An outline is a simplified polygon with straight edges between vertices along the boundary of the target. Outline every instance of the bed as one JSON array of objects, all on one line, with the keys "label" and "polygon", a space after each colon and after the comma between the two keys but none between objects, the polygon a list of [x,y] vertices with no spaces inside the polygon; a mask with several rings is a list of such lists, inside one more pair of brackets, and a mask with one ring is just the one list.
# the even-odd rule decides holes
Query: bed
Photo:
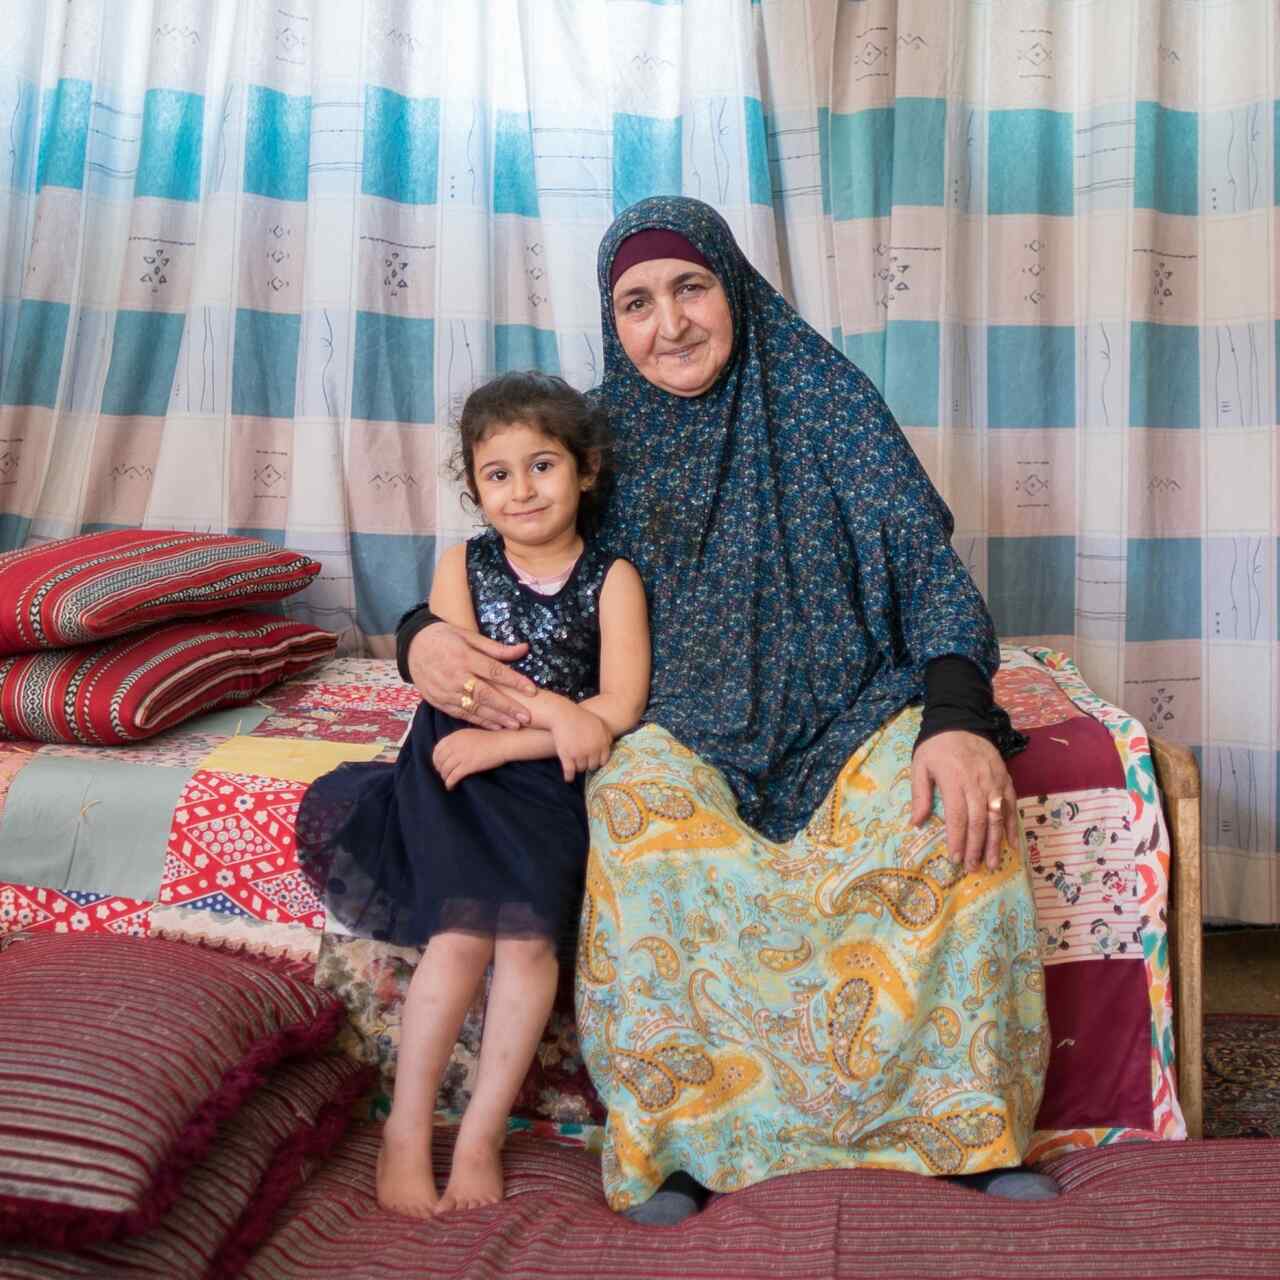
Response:
[{"label": "bed", "polygon": [[[139,744],[114,749],[9,742],[0,746],[0,933],[149,936],[259,957],[340,997],[347,1016],[338,1041],[346,1056],[375,1068],[378,1083],[364,1091],[356,1113],[361,1122],[323,1167],[339,1189],[369,1172],[370,1135],[385,1110],[398,1037],[398,1009],[416,954],[347,935],[330,921],[297,867],[292,835],[299,802],[310,782],[342,760],[393,759],[418,701],[387,660],[336,658],[266,692],[250,705],[201,717]],[[1198,1138],[1201,1129],[1198,778],[1190,752],[1149,738],[1140,724],[1090,690],[1068,657],[1044,648],[1006,647],[996,693],[1031,746],[1010,762],[1029,852],[1045,965],[1053,1044],[1048,1079],[1030,1159],[1055,1162],[1128,1140]],[[558,1151],[565,1161],[593,1160],[599,1148],[603,1114],[578,1055],[567,979],[511,1122],[535,1167]],[[475,1075],[484,996],[468,1016],[437,1104],[446,1117],[464,1107]],[[287,1213],[264,1249],[287,1248]],[[292,1274],[258,1260],[249,1274]],[[303,1187],[298,1212],[320,1212]]]},{"label": "bed", "polygon": [[[393,759],[417,703],[386,660],[337,658],[269,691],[250,706],[203,716],[142,743],[116,748],[7,743],[0,746],[0,929],[150,934],[282,957],[345,997],[353,1017],[349,1048],[389,1072],[394,1058],[397,995],[414,955],[349,937],[330,923],[296,866],[291,827],[306,785],[341,760]],[[1054,1050],[1034,1156],[1140,1135],[1175,1138],[1199,1133],[1199,863],[1195,765],[1189,753],[1169,743],[1150,744],[1141,725],[1093,693],[1066,656],[1046,649],[1005,648],[997,681],[997,695],[1032,745],[1010,762],[1028,842],[1044,951]],[[543,1098],[529,1113],[555,1126],[587,1126],[601,1115],[585,1079],[562,1076],[529,1084]],[[464,1102],[475,1059],[463,1046],[441,1105],[454,1111]],[[567,999],[561,1001],[548,1035],[558,1045],[572,1039]]]}]

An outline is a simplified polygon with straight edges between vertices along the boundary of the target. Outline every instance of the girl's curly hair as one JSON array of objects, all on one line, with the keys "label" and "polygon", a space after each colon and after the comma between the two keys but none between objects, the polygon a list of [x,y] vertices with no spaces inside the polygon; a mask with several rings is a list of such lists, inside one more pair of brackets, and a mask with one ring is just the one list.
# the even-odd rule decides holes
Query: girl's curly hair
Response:
[{"label": "girl's curly hair", "polygon": [[590,534],[597,529],[613,482],[612,449],[606,412],[559,376],[533,371],[516,371],[501,374],[472,391],[465,401],[458,425],[459,443],[448,463],[449,475],[466,488],[463,498],[477,508],[479,504],[474,465],[475,448],[494,431],[517,423],[529,425],[558,441],[573,457],[581,475],[595,474],[594,485],[582,493],[577,518],[579,533]]}]

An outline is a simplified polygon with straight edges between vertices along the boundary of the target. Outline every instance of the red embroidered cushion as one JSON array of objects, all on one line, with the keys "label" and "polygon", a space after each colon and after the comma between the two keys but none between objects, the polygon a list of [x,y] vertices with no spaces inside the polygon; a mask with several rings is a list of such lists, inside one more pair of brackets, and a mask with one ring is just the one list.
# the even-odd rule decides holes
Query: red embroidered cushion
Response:
[{"label": "red embroidered cushion", "polygon": [[29,653],[0,659],[0,737],[96,745],[125,743],[146,738],[193,715],[219,707],[250,701],[260,690],[334,653],[338,638],[329,632],[282,618],[248,611],[193,621],[172,623],[96,645]]},{"label": "red embroidered cushion", "polygon": [[163,939],[54,934],[10,936],[0,959],[0,1239],[75,1249],[150,1229],[174,1201],[187,1168],[202,1157],[219,1129],[282,1058],[313,1053],[332,1041],[343,1013],[335,998],[281,971],[241,956]]},{"label": "red embroidered cushion", "polygon": [[55,541],[0,555],[0,655],[89,643],[177,618],[203,615],[284,598],[306,587],[320,570],[320,564],[303,555],[253,538],[215,534],[130,529],[109,531]]}]

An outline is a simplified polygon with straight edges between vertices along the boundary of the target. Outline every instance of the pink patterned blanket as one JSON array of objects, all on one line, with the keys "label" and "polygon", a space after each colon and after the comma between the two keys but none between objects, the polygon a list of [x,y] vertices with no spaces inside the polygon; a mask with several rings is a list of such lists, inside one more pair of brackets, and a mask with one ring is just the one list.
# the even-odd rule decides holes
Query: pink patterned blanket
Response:
[{"label": "pink patterned blanket", "polygon": [[[113,749],[0,743],[0,933],[20,929],[149,933],[288,958],[298,971],[341,993],[352,1013],[347,1048],[391,1074],[398,1037],[398,1009],[416,954],[345,935],[332,926],[297,868],[292,835],[299,801],[312,780],[344,759],[392,759],[418,701],[387,660],[337,659],[266,693],[254,707],[197,719],[142,744]],[[1027,836],[1043,941],[1053,1050],[1033,1159],[1133,1137],[1181,1138],[1186,1132],[1176,1098],[1166,910],[1170,853],[1144,727],[1091,692],[1066,656],[1046,650],[1006,649],[996,693],[1032,746],[1010,762]],[[579,1057],[567,982],[518,1105],[517,1127],[593,1146],[602,1114]],[[474,1079],[483,1009],[480,1001],[467,1020],[438,1103],[444,1112],[461,1110]]]}]

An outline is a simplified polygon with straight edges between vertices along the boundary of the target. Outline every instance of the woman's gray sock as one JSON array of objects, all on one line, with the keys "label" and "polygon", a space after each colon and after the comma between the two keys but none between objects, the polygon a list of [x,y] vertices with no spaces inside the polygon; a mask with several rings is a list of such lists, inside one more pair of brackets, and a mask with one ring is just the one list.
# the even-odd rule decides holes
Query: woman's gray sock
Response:
[{"label": "woman's gray sock", "polygon": [[949,1179],[960,1185],[997,1197],[1022,1201],[1056,1199],[1061,1193],[1057,1184],[1048,1175],[1017,1167],[959,1176]]},{"label": "woman's gray sock", "polygon": [[680,1170],[665,1179],[658,1191],[644,1203],[624,1211],[624,1216],[634,1222],[648,1226],[673,1226],[697,1213],[705,1202],[710,1193],[688,1174]]}]

